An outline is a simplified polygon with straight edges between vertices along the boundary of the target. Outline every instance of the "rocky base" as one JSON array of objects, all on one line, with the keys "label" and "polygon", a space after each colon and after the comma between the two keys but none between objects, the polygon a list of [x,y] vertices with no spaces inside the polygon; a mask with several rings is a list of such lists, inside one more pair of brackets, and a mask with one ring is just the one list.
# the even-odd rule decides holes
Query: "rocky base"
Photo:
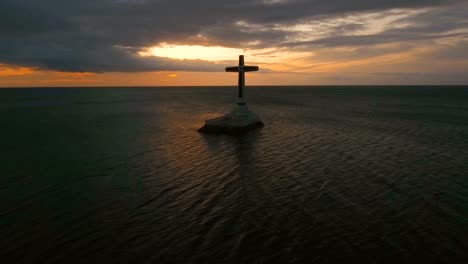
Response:
[{"label": "rocky base", "polygon": [[243,134],[252,130],[260,128],[264,126],[263,122],[253,113],[249,111],[245,105],[238,105],[232,112],[220,117],[212,119],[206,121],[204,126],[197,131],[200,132],[210,134],[227,134],[236,135]]}]

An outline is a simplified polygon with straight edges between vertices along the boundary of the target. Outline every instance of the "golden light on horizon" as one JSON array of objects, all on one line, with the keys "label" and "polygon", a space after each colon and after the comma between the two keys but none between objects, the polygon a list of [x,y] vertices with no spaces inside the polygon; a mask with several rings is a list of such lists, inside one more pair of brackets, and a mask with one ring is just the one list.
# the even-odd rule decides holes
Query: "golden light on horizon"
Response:
[{"label": "golden light on horizon", "polygon": [[204,60],[210,61],[214,61],[233,60],[233,58],[237,58],[237,56],[245,52],[241,49],[229,48],[225,47],[215,46],[207,47],[209,46],[189,45],[171,45],[165,43],[161,44],[161,45],[149,48],[145,51],[138,54],[141,56],[151,56],[164,57],[176,59]]},{"label": "golden light on horizon", "polygon": [[0,76],[21,76],[31,74],[35,72],[36,71],[34,68],[26,67],[11,66],[2,64],[0,64]]},{"label": "golden light on horizon", "polygon": [[[152,56],[183,60],[198,60],[218,62],[233,61],[237,61],[238,55],[246,55],[249,64],[259,64],[262,69],[272,71],[278,71],[283,72],[295,70],[294,61],[300,60],[305,57],[310,55],[312,53],[305,51],[291,51],[283,49],[273,48],[269,48],[245,50],[218,46],[177,45],[163,43],[158,46],[147,48],[145,51],[139,52],[139,56],[146,57]],[[166,76],[173,78],[178,77],[171,74]],[[288,63],[284,63],[286,60]]]},{"label": "golden light on horizon", "polygon": [[[354,47],[317,48],[313,50],[295,51],[278,48],[267,48],[247,51],[246,63],[260,66],[261,73],[249,73],[248,85],[299,85],[318,84],[331,85],[352,83],[361,84],[385,84],[389,82],[401,83],[401,80],[418,84],[420,79],[416,78],[426,73],[433,74],[449,69],[458,74],[462,75],[467,64],[466,60],[442,60],[431,58],[431,54],[442,54],[447,50],[455,49],[464,43],[455,38],[447,38],[433,43],[432,47],[420,46],[400,50],[400,43],[390,43],[375,45],[370,49],[366,50],[365,56],[360,56],[361,49]],[[128,72],[106,72],[102,73],[84,72],[66,72],[4,64],[0,64],[0,87],[54,87],[77,86],[89,87],[110,86],[221,86],[227,85],[232,86],[236,81],[236,76],[222,72],[212,72],[188,71],[179,71],[175,68],[168,71]],[[235,52],[224,56],[230,56],[229,61],[216,62],[221,70],[224,64],[233,64],[239,54]],[[414,74],[415,78],[410,80],[406,79],[399,79],[401,70]],[[194,46],[170,46],[174,48],[185,48]],[[211,51],[212,47],[202,47],[207,51]],[[224,50],[215,48],[212,53]],[[345,76],[340,79],[336,76]],[[186,63],[182,61],[175,63]]]}]

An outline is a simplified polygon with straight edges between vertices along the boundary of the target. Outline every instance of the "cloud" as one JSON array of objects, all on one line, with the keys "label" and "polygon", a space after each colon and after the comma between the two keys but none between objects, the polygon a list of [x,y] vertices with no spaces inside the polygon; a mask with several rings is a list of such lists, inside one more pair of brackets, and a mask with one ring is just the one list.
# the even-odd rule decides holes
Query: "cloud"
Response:
[{"label": "cloud", "polygon": [[[166,71],[220,71],[225,65],[199,60],[180,60],[158,57],[140,57],[137,52],[160,43],[215,45],[238,48],[261,49],[268,48],[309,50],[315,47],[361,46],[403,41],[424,41],[449,37],[466,37],[466,9],[460,9],[466,1],[458,0],[449,1],[437,0],[378,0],[351,1],[341,0],[314,1],[298,0],[265,1],[203,0],[196,1],[154,0],[86,0],[74,1],[52,0],[1,0],[0,5],[0,63],[70,72],[115,72]],[[403,28],[384,28],[379,32],[368,34],[364,31],[375,31],[367,23],[381,13],[394,12],[390,14],[399,18],[395,23],[408,25]],[[428,11],[413,15],[410,10],[428,9]],[[404,13],[403,18],[395,15],[395,8]]]},{"label": "cloud", "polygon": [[[439,39],[454,38],[464,39],[468,38],[468,17],[464,14],[468,13],[468,5],[455,5],[448,7],[433,9],[406,16],[402,18],[391,21],[382,31],[372,34],[330,34],[324,37],[308,41],[293,41],[281,43],[283,46],[291,48],[298,47],[310,47],[316,46],[329,47],[364,46],[380,44],[400,42],[423,41],[431,42]],[[361,29],[357,26],[357,30]]]},{"label": "cloud", "polygon": [[34,69],[23,67],[14,67],[0,64],[0,77],[11,76],[21,76],[30,74],[34,72]]}]

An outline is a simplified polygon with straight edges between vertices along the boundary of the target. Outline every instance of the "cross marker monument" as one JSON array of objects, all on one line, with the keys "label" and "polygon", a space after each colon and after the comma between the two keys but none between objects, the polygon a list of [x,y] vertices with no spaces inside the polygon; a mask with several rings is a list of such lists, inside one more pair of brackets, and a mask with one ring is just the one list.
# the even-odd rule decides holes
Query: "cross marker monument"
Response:
[{"label": "cross marker monument", "polygon": [[237,104],[231,112],[223,116],[212,119],[206,121],[204,126],[197,131],[207,133],[216,133],[239,134],[258,128],[263,127],[263,124],[255,114],[248,110],[245,100],[245,72],[258,71],[260,67],[256,66],[244,66],[244,55],[239,55],[239,66],[231,67],[227,67],[225,72],[238,72],[238,95]]}]

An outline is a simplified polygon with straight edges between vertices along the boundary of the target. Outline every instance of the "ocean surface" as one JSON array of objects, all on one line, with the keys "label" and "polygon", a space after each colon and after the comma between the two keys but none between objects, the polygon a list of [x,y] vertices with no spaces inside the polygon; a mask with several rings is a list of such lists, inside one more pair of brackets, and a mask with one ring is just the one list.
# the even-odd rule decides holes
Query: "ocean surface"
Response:
[{"label": "ocean surface", "polygon": [[237,90],[233,87],[208,87],[185,88],[36,89],[0,89],[0,263],[222,263],[468,263],[468,87],[247,87],[247,99],[250,109],[259,115],[265,124],[264,128],[241,137],[202,135],[196,131],[208,119],[228,112],[234,104]]}]

